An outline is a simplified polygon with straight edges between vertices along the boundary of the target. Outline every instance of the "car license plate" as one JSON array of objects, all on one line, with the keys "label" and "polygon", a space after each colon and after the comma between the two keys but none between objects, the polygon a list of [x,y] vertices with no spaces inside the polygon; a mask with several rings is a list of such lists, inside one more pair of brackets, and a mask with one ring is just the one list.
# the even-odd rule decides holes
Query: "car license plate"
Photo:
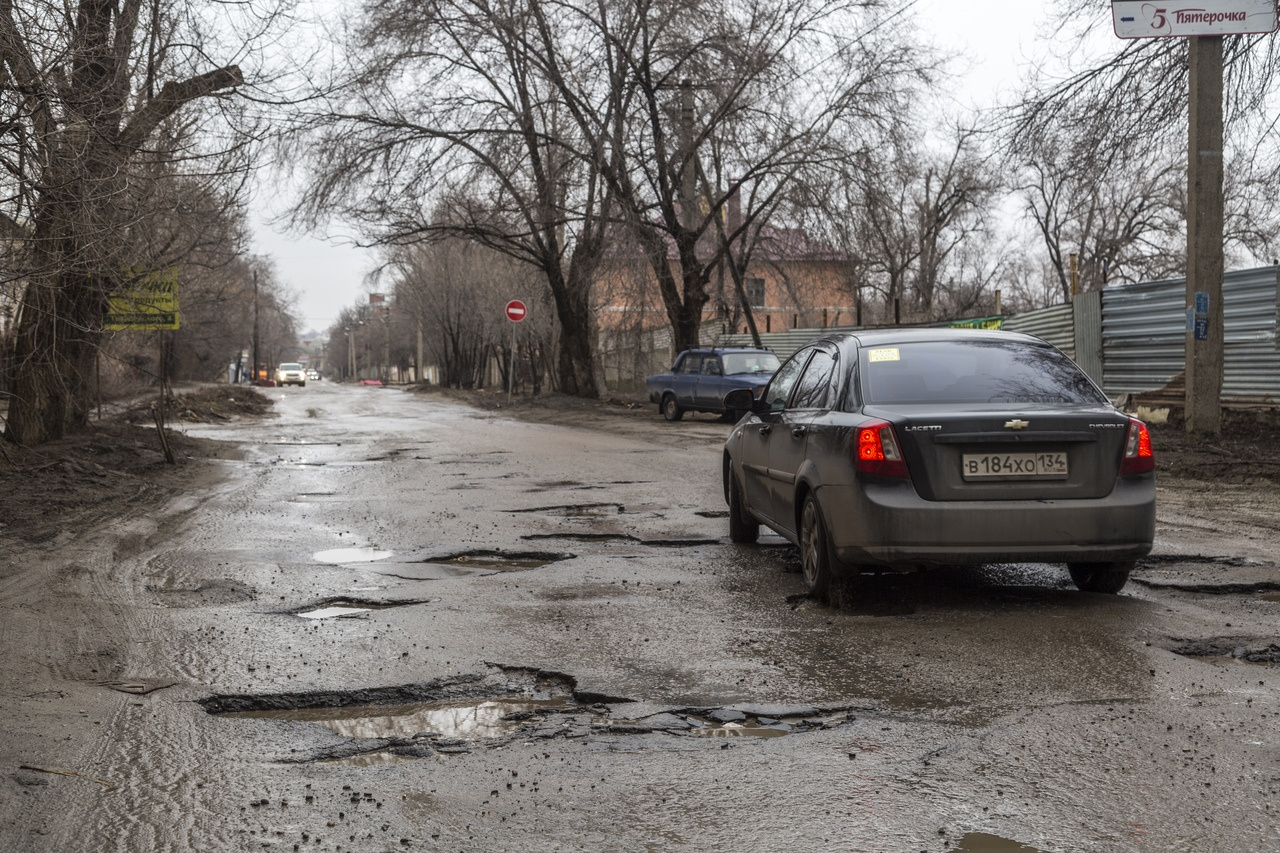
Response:
[{"label": "car license plate", "polygon": [[1024,478],[1065,479],[1068,475],[1067,453],[1063,452],[1037,452],[1033,453],[1010,453],[962,454],[962,475],[964,480],[1019,479]]}]

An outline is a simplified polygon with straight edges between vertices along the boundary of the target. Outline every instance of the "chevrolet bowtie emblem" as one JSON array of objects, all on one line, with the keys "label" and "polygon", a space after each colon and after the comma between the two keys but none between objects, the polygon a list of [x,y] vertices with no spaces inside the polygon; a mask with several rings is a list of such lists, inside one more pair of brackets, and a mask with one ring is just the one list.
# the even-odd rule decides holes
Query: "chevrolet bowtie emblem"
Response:
[{"label": "chevrolet bowtie emblem", "polygon": [[1004,423],[1004,429],[1020,430],[1026,428],[1030,425],[1027,421],[1019,419],[1013,419]]}]

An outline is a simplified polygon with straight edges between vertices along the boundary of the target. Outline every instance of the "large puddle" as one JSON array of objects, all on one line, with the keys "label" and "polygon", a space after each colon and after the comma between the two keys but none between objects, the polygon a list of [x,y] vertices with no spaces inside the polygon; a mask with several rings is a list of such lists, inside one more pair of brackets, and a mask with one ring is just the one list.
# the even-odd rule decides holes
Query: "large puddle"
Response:
[{"label": "large puddle", "polygon": [[235,718],[287,720],[318,723],[346,738],[410,738],[421,737],[475,740],[497,738],[513,733],[535,713],[576,708],[576,703],[568,697],[543,698],[511,697],[480,700],[471,698],[407,704],[240,712],[224,715]]}]

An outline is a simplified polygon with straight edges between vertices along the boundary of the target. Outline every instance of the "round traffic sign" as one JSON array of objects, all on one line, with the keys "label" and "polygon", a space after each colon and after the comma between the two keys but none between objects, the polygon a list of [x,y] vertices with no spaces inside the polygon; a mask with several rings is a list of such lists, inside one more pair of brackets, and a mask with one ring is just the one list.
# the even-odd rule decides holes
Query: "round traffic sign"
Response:
[{"label": "round traffic sign", "polygon": [[513,300],[508,302],[505,308],[505,312],[508,319],[513,322],[521,322],[525,317],[527,312],[525,304],[519,300]]}]

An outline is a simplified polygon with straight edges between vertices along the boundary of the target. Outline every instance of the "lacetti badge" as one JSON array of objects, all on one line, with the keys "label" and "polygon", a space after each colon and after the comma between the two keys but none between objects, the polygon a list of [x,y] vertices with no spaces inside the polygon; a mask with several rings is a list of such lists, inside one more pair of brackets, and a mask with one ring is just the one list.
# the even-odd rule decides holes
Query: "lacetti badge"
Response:
[{"label": "lacetti badge", "polygon": [[1274,32],[1277,27],[1276,0],[1167,0],[1163,2],[1147,2],[1143,0],[1112,0],[1113,26],[1116,36],[1123,39],[1161,37],[1221,36],[1235,34],[1253,34]]},{"label": "lacetti badge", "polygon": [[1019,419],[1014,419],[1005,422],[1004,429],[1021,430],[1026,428],[1030,425],[1027,421]]}]

